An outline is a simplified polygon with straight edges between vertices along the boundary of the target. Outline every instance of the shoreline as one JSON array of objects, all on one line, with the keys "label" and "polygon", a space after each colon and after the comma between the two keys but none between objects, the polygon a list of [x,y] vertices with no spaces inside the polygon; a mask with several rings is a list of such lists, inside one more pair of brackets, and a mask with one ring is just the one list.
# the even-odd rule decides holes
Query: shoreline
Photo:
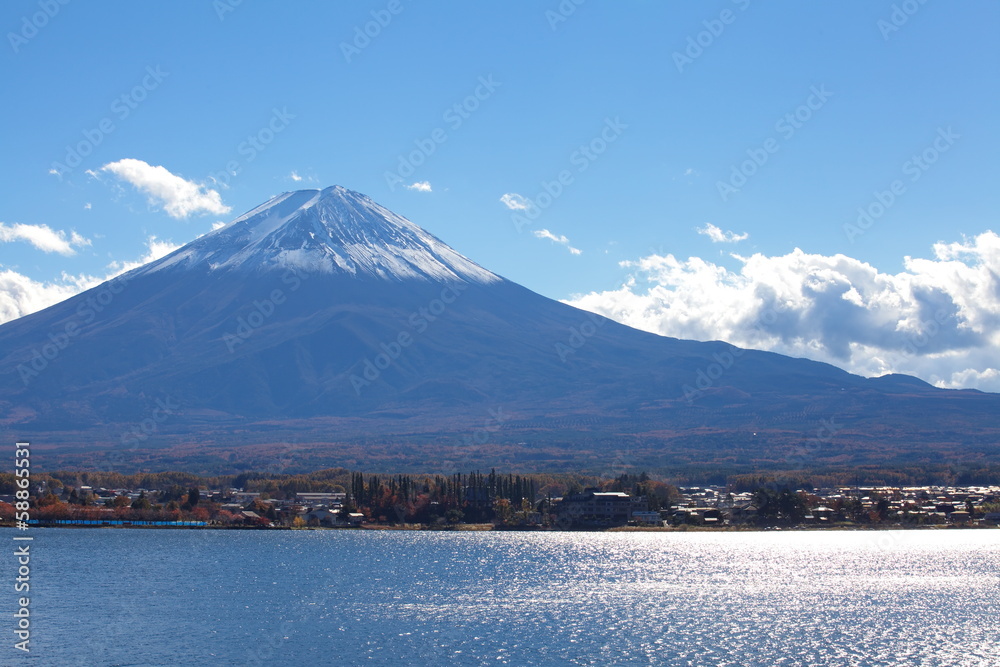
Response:
[{"label": "shoreline", "polygon": [[[930,525],[912,526],[898,525],[876,526],[848,525],[812,526],[736,526],[714,527],[688,525],[674,526],[622,526],[570,528],[497,526],[492,524],[461,524],[453,526],[438,526],[423,524],[395,524],[397,525],[329,526],[231,526],[217,525],[195,526],[105,525],[31,525],[29,530],[58,528],[89,530],[93,529],[112,530],[148,530],[291,531],[390,531],[413,532],[520,532],[621,533],[685,533],[782,532],[874,532],[936,530],[1000,530],[1000,525]],[[0,529],[16,529],[14,524],[3,524]]]}]

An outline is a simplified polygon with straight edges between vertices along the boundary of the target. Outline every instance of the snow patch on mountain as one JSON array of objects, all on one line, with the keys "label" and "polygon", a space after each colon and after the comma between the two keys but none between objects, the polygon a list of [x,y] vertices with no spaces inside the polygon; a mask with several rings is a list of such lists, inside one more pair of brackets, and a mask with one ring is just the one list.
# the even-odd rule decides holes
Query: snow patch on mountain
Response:
[{"label": "snow patch on mountain", "polygon": [[[275,264],[279,267],[292,270],[297,273],[316,274],[331,274],[335,272],[335,266],[351,274],[356,274],[356,267],[346,262],[338,255],[331,257],[304,249],[282,251],[275,257]],[[335,263],[334,258],[340,261]]]},{"label": "snow patch on mountain", "polygon": [[321,190],[304,190],[281,194],[139,271],[150,273],[178,266],[189,268],[204,263],[212,270],[266,270],[272,268],[292,269],[313,273],[339,273],[393,280],[455,281],[493,283],[502,279],[459,253],[417,225],[381,206],[366,196],[339,186],[334,186]]}]

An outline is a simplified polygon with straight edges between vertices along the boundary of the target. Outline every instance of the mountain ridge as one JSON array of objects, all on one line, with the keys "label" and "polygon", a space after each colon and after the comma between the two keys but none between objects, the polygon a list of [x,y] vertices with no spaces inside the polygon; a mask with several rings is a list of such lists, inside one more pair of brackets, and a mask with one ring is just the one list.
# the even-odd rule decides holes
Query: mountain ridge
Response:
[{"label": "mountain ridge", "polygon": [[[833,418],[844,425],[809,449],[812,465],[941,459],[999,463],[998,395],[937,389],[913,378],[866,379],[826,364],[712,342],[687,341],[650,334],[546,298],[486,270],[420,228],[361,194],[336,186],[281,194],[161,259],[44,310],[0,326],[0,427],[9,438],[31,437],[51,447],[50,461],[85,464],[127,446],[132,464],[211,468],[249,466],[250,454],[294,441],[303,453],[296,466],[390,463],[397,468],[448,469],[450,442],[476,436],[476,461],[539,466],[607,466],[625,452],[651,466],[725,465],[742,471],[790,464],[795,450],[814,440],[819,420]],[[482,426],[497,410],[509,418]],[[156,414],[163,418],[131,437]]]}]

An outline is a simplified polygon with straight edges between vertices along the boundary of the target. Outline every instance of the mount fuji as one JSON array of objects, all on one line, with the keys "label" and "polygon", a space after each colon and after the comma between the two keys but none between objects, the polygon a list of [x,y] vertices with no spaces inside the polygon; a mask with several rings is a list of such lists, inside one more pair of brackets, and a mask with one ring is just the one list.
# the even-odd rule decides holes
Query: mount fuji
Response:
[{"label": "mount fuji", "polygon": [[166,256],[65,301],[0,327],[0,427],[7,439],[29,438],[46,466],[100,467],[111,451],[119,469],[185,469],[202,472],[267,468],[279,459],[287,472],[333,465],[387,469],[447,470],[496,465],[525,469],[607,470],[623,465],[736,472],[772,468],[918,464],[945,460],[968,465],[998,464],[1000,395],[937,389],[906,375],[866,379],[822,363],[733,347],[725,343],[684,341],[645,333],[539,295],[476,264],[424,230],[358,193],[337,186],[282,194]]}]

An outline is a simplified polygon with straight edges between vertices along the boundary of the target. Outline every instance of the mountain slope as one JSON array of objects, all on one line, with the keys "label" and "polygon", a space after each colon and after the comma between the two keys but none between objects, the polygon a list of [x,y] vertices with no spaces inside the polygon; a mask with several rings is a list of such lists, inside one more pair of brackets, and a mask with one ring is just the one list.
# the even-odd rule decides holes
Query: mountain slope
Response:
[{"label": "mountain slope", "polygon": [[514,463],[587,459],[599,467],[625,449],[646,452],[639,457],[670,466],[730,458],[738,466],[787,464],[795,447],[814,438],[822,419],[839,424],[809,456],[817,462],[844,456],[857,463],[893,456],[960,456],[977,460],[997,442],[998,395],[938,390],[911,378],[864,379],[824,364],[712,343],[684,341],[644,333],[548,299],[487,271],[423,230],[356,192],[335,187],[282,194],[156,262],[52,307],[0,327],[0,418],[10,435],[44,440],[69,462],[77,452],[140,445],[153,460],[187,465],[186,445],[240,460],[246,450],[294,440],[303,446],[302,459],[343,464],[345,448],[356,461],[388,460],[425,469],[448,467],[437,447],[472,435],[490,444],[489,455]]}]

